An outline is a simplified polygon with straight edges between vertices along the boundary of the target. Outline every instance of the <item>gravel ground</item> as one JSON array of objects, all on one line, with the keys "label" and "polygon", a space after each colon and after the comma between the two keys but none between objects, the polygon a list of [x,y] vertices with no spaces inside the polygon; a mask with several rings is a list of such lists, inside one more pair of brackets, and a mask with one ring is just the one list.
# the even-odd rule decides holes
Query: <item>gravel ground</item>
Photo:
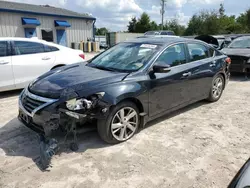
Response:
[{"label": "gravel ground", "polygon": [[53,167],[44,173],[37,167],[36,163],[39,153],[37,135],[17,121],[17,104],[19,91],[0,93],[0,187],[8,188],[13,187],[21,187],[26,188],[33,187],[48,188],[67,187],[83,188],[94,187],[112,188],[143,187],[149,188],[158,187],[171,187],[186,188],[191,187],[206,188],[210,187],[219,188],[226,187],[237,171],[249,157],[250,149],[250,118],[250,99],[250,81],[241,81],[242,77],[234,77],[229,83],[220,101],[212,104],[204,102],[199,102],[149,123],[146,128],[130,140],[122,144],[110,146],[102,142],[95,131],[80,135],[80,148],[78,152],[73,152],[63,147],[61,154],[54,157],[52,161]]}]

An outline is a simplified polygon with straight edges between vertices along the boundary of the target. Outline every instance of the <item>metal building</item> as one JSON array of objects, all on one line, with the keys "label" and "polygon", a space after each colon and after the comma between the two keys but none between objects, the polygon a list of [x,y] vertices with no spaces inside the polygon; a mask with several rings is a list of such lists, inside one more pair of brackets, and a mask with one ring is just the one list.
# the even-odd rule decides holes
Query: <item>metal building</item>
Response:
[{"label": "metal building", "polygon": [[24,37],[28,38],[33,37],[37,37],[41,39],[54,42],[59,44],[70,47],[72,42],[76,42],[85,41],[90,38],[94,38],[94,25],[96,20],[97,19],[93,17],[86,14],[82,14],[68,10],[60,8],[53,7],[48,5],[35,5],[2,1],[0,1],[0,37]]}]

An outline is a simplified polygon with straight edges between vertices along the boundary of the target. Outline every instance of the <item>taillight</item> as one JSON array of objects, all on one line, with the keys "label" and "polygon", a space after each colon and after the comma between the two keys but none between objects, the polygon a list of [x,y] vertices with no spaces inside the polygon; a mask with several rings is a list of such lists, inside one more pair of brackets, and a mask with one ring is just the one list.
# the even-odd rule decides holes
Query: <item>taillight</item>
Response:
[{"label": "taillight", "polygon": [[230,65],[231,63],[231,58],[227,57],[225,61],[226,63]]},{"label": "taillight", "polygon": [[78,55],[83,59],[85,59],[85,55],[83,54]]}]

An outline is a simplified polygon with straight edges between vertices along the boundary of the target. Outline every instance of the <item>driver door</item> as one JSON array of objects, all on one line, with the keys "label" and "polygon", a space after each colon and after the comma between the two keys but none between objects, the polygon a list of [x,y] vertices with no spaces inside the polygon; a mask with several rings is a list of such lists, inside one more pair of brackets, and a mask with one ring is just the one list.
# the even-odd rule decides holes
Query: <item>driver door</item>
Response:
[{"label": "driver door", "polygon": [[187,94],[188,89],[190,86],[188,81],[189,73],[189,68],[187,63],[187,59],[185,47],[185,43],[179,43],[181,44],[176,44],[169,47],[162,53],[156,61],[155,64],[165,65],[164,64],[170,65],[170,71],[166,73],[154,73],[150,76],[151,78],[150,84],[151,88],[149,92],[149,114],[152,118],[152,116],[156,116],[164,111],[169,110],[182,104],[186,102],[189,98]]}]

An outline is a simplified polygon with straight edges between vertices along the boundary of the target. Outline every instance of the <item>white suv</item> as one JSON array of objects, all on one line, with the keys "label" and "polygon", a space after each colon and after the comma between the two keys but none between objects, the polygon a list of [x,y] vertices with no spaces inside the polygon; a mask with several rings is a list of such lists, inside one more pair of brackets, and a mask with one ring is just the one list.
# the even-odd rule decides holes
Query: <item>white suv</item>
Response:
[{"label": "white suv", "polygon": [[26,87],[30,82],[39,76],[48,71],[52,69],[57,67],[75,63],[84,62],[84,53],[80,50],[76,50],[72,49],[52,43],[32,38],[33,39],[21,38],[0,38],[0,92],[3,91],[17,89]]}]

